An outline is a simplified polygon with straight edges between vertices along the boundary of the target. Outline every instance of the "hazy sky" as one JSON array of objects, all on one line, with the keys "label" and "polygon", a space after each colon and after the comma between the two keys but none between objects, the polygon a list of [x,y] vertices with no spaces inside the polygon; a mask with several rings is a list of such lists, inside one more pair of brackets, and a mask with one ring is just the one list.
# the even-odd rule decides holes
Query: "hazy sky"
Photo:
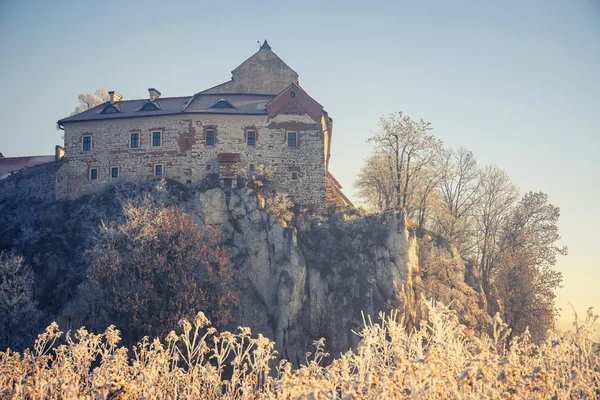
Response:
[{"label": "hazy sky", "polygon": [[380,116],[401,110],[413,117],[431,120],[436,135],[448,146],[472,149],[480,165],[495,164],[506,171],[523,191],[546,191],[550,202],[561,207],[560,227],[563,244],[569,246],[569,255],[560,259],[558,269],[564,273],[564,287],[558,294],[558,304],[563,310],[562,324],[571,319],[570,301],[581,314],[591,305],[600,311],[599,212],[600,184],[600,2],[595,0],[491,1],[338,1],[271,2],[241,1],[22,1],[0,0],[0,115],[5,124],[0,133],[0,151],[7,156],[53,154],[54,145],[60,143],[61,133],[54,128],[57,120],[68,115],[77,104],[77,94],[102,88],[119,91],[125,99],[146,98],[148,87],[156,87],[164,97],[189,95],[230,79],[230,71],[259,49],[256,41],[267,38],[274,51],[300,75],[300,84],[327,109],[334,122],[331,169],[352,199],[351,181],[372,148],[364,142],[375,130]]}]

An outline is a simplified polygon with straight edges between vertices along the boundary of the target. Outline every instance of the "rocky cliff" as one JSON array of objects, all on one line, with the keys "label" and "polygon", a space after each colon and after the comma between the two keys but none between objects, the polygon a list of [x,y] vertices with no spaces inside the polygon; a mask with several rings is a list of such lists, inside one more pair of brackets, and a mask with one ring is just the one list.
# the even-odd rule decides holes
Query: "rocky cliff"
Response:
[{"label": "rocky cliff", "polygon": [[358,337],[351,332],[361,329],[363,314],[376,320],[378,312],[392,308],[402,308],[407,312],[408,322],[420,312],[416,301],[421,296],[440,298],[447,302],[453,301],[463,320],[475,328],[486,318],[481,296],[477,289],[476,280],[471,276],[453,246],[445,240],[409,227],[403,211],[369,215],[352,213],[325,219],[297,215],[293,227],[277,221],[265,211],[262,199],[250,189],[244,188],[227,194],[218,188],[196,194],[194,201],[187,203],[202,224],[218,224],[224,234],[242,286],[238,323],[275,339],[280,354],[294,362],[301,362],[314,340],[324,336],[330,351],[336,353],[356,344]]},{"label": "rocky cliff", "polygon": [[326,339],[326,349],[334,355],[356,344],[359,338],[351,332],[360,330],[364,315],[376,320],[379,312],[397,308],[403,310],[407,325],[420,320],[419,300],[422,296],[440,300],[456,309],[465,324],[474,329],[485,327],[489,319],[477,277],[465,265],[453,245],[442,238],[415,228],[401,210],[379,214],[370,214],[354,210],[338,211],[322,217],[297,212],[290,223],[281,222],[268,212],[271,203],[247,187],[227,193],[211,185],[194,188],[174,183],[121,182],[80,200],[65,202],[45,202],[38,199],[19,198],[0,200],[0,250],[12,250],[22,255],[35,272],[34,301],[49,318],[60,321],[70,320],[72,327],[91,324],[83,316],[91,315],[80,285],[85,282],[89,261],[86,255],[100,223],[120,223],[123,205],[147,195],[162,207],[179,206],[194,215],[199,224],[217,224],[222,232],[239,281],[241,296],[235,326],[247,326],[275,340],[280,354],[297,364],[304,361],[305,353],[313,349],[313,341],[322,337]]}]

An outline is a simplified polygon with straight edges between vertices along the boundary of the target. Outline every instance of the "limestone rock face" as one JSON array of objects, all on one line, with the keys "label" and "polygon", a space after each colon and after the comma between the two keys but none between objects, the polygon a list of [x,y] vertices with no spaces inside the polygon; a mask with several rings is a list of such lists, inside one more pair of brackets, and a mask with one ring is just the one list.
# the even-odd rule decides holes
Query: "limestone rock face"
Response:
[{"label": "limestone rock face", "polygon": [[[226,194],[220,189],[213,189],[196,196],[193,208],[204,223],[219,224],[237,272],[241,290],[237,324],[249,327],[275,340],[279,354],[296,364],[304,361],[306,352],[313,349],[312,342],[322,337],[326,338],[327,350],[335,354],[357,344],[359,338],[351,332],[360,330],[364,315],[376,320],[379,312],[393,308],[408,308],[424,290],[424,284],[419,275],[420,259],[430,263],[433,256],[454,262],[454,275],[463,282],[465,291],[471,290],[468,296],[477,294],[464,283],[465,269],[453,247],[446,242],[420,238],[406,226],[406,218],[402,211],[369,216],[357,216],[326,221],[318,219],[307,220],[300,216],[294,227],[286,228],[265,211],[259,196],[247,187]],[[425,248],[419,251],[419,241],[423,242]]]},{"label": "limestone rock face", "polygon": [[226,202],[226,194],[220,189],[212,189],[196,194],[196,200],[195,205],[197,206],[196,211],[198,211],[198,216],[205,224],[223,224],[229,220],[229,215]]}]

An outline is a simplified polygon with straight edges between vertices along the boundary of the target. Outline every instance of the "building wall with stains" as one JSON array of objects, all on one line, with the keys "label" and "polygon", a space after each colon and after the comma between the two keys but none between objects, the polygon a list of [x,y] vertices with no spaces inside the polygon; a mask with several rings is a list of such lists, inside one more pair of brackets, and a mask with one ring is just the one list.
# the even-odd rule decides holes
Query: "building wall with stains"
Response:
[{"label": "building wall with stains", "polygon": [[[119,168],[119,179],[154,179],[154,166],[161,163],[164,167],[164,177],[184,183],[196,183],[211,173],[218,172],[217,154],[222,153],[240,153],[239,169],[249,170],[250,164],[267,166],[276,169],[273,184],[276,190],[287,194],[301,205],[320,210],[325,208],[325,186],[326,178],[324,134],[321,123],[306,115],[281,114],[271,118],[265,116],[215,115],[196,115],[186,115],[76,122],[65,124],[65,168],[61,169],[62,181],[57,197],[63,199],[72,199],[94,191],[115,180],[111,177],[111,168]],[[288,147],[287,133],[291,131],[297,133],[297,147]],[[132,133],[139,133],[140,147],[136,149],[130,148],[130,137]],[[205,135],[207,128],[215,131],[215,145],[207,145]],[[247,130],[256,131],[256,146],[249,146],[246,139]],[[161,146],[152,146],[152,133],[156,131],[161,131],[162,141]],[[91,136],[91,151],[83,151],[83,136]],[[98,168],[98,179],[90,179],[91,168]],[[292,172],[296,172],[297,180],[292,180]]]}]

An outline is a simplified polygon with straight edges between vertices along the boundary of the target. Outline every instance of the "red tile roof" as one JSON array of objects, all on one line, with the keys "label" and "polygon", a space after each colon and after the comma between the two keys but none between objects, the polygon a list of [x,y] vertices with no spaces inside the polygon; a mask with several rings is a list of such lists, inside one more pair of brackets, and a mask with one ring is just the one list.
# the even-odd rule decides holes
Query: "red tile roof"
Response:
[{"label": "red tile roof", "polygon": [[55,155],[48,155],[46,156],[38,156],[16,157],[4,157],[0,158],[0,179],[3,179],[11,175],[11,173],[15,172],[38,165],[50,162],[55,160]]},{"label": "red tile roof", "polygon": [[218,161],[221,162],[236,162],[240,161],[240,154],[238,153],[219,153],[217,157]]},{"label": "red tile roof", "polygon": [[329,178],[337,187],[341,189],[342,187],[342,186],[339,182],[333,175],[329,170],[327,173]]}]

